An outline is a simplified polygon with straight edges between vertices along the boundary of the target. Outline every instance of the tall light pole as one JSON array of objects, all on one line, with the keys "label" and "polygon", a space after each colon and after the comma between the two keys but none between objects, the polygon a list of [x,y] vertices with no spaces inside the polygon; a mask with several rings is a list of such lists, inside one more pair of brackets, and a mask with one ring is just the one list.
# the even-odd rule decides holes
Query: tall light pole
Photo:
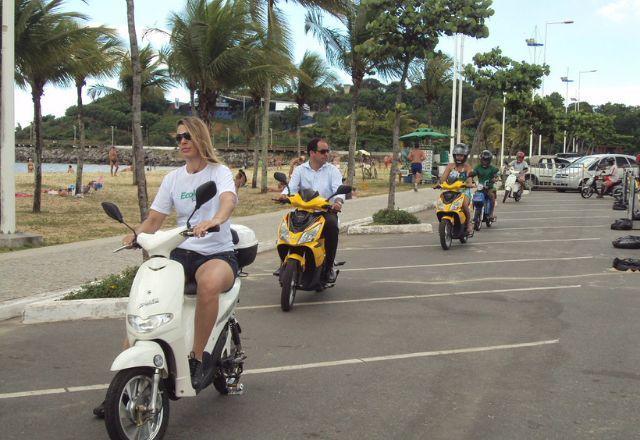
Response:
[{"label": "tall light pole", "polygon": [[458,103],[457,112],[457,133],[456,142],[461,143],[461,118],[463,83],[463,78],[462,71],[463,67],[464,39],[463,33],[460,37],[461,42],[460,45],[460,55],[458,63],[459,77]]},{"label": "tall light pole", "polygon": [[14,96],[15,40],[14,19],[15,1],[3,1],[2,6],[2,39],[1,48],[2,52],[1,73],[1,94],[0,98],[1,112],[0,132],[1,144],[0,196],[1,218],[1,234],[12,234],[16,232],[15,202],[15,172],[14,168],[15,160],[15,121]]},{"label": "tall light pole", "polygon": [[455,140],[455,132],[456,124],[455,126],[456,107],[457,85],[458,54],[458,35],[456,34],[454,38],[454,64],[453,68],[452,89],[451,115],[450,138],[449,163],[453,162],[453,157],[452,157]]},{"label": "tall light pole", "polygon": [[[577,152],[575,138],[575,132],[574,135],[572,139],[572,150],[573,152]],[[571,99],[574,103],[574,111],[577,112],[577,98],[573,97]]]},{"label": "tall light pole", "polygon": [[[546,65],[547,36],[548,25],[553,24],[572,24],[575,22],[572,20],[563,20],[565,21],[547,22],[545,24],[544,44],[543,47],[543,65]],[[539,142],[538,155],[543,154],[541,153],[542,147],[542,136],[543,135],[539,134]],[[543,75],[542,82],[542,96],[544,97],[545,93],[544,89],[545,85],[545,79]]]},{"label": "tall light pole", "polygon": [[[536,26],[534,33],[536,36],[525,40],[528,47],[533,47],[533,64],[536,64],[537,61],[536,56],[537,48],[544,45],[536,41],[537,33],[537,28]],[[533,129],[532,126],[530,130],[529,149],[529,157],[531,157],[533,153]],[[535,94],[535,90],[532,90],[532,101],[534,100]]]},{"label": "tall light pole", "polygon": [[111,125],[111,145],[114,146],[114,127],[115,126]]},{"label": "tall light pole", "polygon": [[577,112],[579,112],[580,108],[580,91],[581,79],[581,75],[585,73],[592,73],[597,72],[597,69],[592,69],[594,70],[589,70],[579,71],[578,79],[577,96]]},{"label": "tall light pole", "polygon": [[503,100],[502,119],[501,142],[500,159],[499,166],[501,169],[503,162],[504,164],[504,155],[505,133],[505,129],[506,107],[506,95],[503,91]]},{"label": "tall light pole", "polygon": [[227,133],[227,149],[229,149],[230,143],[230,128],[228,127],[226,127]]},{"label": "tall light pole", "polygon": [[[574,81],[570,79],[569,80],[568,74],[569,76],[569,70],[567,67],[567,76],[561,77],[562,83],[563,81],[566,85],[565,102],[564,104],[565,108],[565,115],[568,113],[569,101],[568,95],[569,83]],[[566,153],[566,149],[567,131],[565,128],[564,132],[563,143],[563,153]]]}]

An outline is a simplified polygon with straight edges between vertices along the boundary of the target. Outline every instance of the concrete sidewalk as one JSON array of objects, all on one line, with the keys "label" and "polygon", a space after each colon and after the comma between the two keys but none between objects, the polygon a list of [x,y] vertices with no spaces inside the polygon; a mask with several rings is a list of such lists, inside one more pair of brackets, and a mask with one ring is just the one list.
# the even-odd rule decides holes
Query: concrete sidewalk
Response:
[{"label": "concrete sidewalk", "polygon": [[[125,268],[142,262],[140,252],[121,252],[113,255],[112,250],[119,246],[122,236],[66,244],[0,254],[0,306],[9,304],[22,300],[29,301],[29,297],[74,288],[84,283],[120,272]],[[272,247],[275,242],[276,228],[285,210],[277,212],[233,218],[232,223],[245,225],[253,229],[263,250]],[[378,210],[386,207],[387,195],[375,196],[350,200],[345,203],[340,219],[343,224],[351,221],[368,217]],[[410,207],[435,201],[438,192],[425,187],[418,192],[406,191],[396,193],[396,207],[405,209]],[[110,221],[105,215],[105,221]],[[126,231],[123,226],[123,236]]]}]

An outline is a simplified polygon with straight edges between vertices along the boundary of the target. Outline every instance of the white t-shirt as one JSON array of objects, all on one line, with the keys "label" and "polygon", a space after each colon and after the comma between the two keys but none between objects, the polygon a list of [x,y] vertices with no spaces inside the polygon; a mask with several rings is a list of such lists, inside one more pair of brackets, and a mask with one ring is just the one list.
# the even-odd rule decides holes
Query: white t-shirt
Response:
[{"label": "white t-shirt", "polygon": [[[177,213],[177,225],[184,227],[195,206],[195,192],[197,187],[206,182],[213,181],[217,187],[217,191],[215,197],[200,207],[190,221],[191,226],[195,226],[203,221],[212,219],[220,208],[220,195],[225,192],[230,192],[236,195],[233,177],[231,170],[223,164],[209,164],[202,170],[193,174],[189,174],[186,169],[186,165],[172,171],[165,176],[151,207],[154,211],[169,215],[174,207]],[[211,233],[199,238],[193,237],[184,241],[179,247],[185,249],[194,251],[204,255],[209,255],[233,250],[233,246],[229,219],[220,225],[220,231]]]}]

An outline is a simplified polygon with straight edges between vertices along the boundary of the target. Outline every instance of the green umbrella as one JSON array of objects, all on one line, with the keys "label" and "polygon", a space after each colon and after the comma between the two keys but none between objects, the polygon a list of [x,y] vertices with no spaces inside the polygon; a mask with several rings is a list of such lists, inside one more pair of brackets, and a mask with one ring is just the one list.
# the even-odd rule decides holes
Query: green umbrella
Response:
[{"label": "green umbrella", "polygon": [[429,128],[420,128],[415,131],[404,135],[398,139],[408,141],[415,140],[419,140],[428,138],[431,139],[441,139],[450,138],[449,135],[437,132]]}]

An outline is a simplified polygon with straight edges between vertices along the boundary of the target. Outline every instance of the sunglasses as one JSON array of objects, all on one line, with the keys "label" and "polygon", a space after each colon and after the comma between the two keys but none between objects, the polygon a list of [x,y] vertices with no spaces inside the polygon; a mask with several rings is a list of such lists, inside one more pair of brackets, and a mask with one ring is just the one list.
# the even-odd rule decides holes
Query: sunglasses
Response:
[{"label": "sunglasses", "polygon": [[182,140],[183,139],[187,141],[189,141],[192,139],[190,133],[186,132],[184,133],[178,133],[175,135],[175,139],[177,143],[180,143]]},{"label": "sunglasses", "polygon": [[330,149],[324,149],[320,150],[316,150],[317,153],[322,154],[324,155],[329,153],[330,151]]}]

